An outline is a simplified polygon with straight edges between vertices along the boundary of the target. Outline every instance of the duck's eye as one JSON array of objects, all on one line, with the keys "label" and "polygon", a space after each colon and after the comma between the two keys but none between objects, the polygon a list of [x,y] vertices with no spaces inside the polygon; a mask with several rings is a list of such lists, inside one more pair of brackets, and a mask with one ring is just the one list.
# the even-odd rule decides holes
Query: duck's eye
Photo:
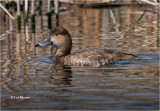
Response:
[{"label": "duck's eye", "polygon": [[54,34],[54,36],[57,36],[57,34]]}]

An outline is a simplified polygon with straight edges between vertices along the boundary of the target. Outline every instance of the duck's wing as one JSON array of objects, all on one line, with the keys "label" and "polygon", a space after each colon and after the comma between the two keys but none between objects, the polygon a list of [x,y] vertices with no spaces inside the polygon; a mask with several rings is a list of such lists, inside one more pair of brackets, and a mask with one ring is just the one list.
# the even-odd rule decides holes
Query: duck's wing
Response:
[{"label": "duck's wing", "polygon": [[121,52],[115,50],[107,49],[88,49],[86,50],[81,50],[77,52],[73,53],[69,55],[64,58],[64,63],[68,65],[81,66],[89,66],[96,67],[105,65],[105,64],[124,59],[133,59],[137,56],[134,56],[134,55]]}]

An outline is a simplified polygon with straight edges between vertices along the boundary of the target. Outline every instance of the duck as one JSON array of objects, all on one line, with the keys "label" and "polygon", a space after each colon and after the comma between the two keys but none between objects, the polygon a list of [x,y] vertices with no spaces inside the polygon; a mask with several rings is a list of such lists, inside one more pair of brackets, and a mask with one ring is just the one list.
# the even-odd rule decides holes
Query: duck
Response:
[{"label": "duck", "polygon": [[53,45],[56,49],[53,55],[54,60],[57,64],[58,63],[71,66],[81,66],[98,67],[103,66],[107,64],[115,62],[115,61],[126,60],[138,59],[138,57],[136,55],[127,53],[112,49],[106,49],[94,48],[90,48],[82,50],[74,51],[76,52],[71,53],[72,47],[72,39],[70,34],[65,28],[61,26],[57,26],[50,31],[49,36],[48,38],[47,38],[41,43],[36,44],[35,47]]}]

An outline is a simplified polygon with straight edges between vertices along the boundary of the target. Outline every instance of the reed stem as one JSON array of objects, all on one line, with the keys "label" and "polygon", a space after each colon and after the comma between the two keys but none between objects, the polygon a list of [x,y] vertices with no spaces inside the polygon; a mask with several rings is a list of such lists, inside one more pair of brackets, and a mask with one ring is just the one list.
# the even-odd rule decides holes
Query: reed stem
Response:
[{"label": "reed stem", "polygon": [[34,8],[35,4],[33,3],[36,1],[32,0],[31,4],[32,8],[31,12],[32,14],[31,18],[32,26],[32,33],[35,33],[35,17],[34,10],[35,12]]},{"label": "reed stem", "polygon": [[21,30],[21,21],[20,8],[20,0],[17,0],[17,19],[18,31],[19,33]]}]

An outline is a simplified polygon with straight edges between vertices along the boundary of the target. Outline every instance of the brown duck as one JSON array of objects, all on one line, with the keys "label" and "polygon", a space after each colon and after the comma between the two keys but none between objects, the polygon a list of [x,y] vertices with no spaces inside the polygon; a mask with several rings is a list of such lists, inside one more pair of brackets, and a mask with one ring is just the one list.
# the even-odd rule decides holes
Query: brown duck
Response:
[{"label": "brown duck", "polygon": [[82,66],[97,67],[102,66],[109,63],[116,61],[128,59],[128,60],[133,59],[137,59],[138,57],[132,54],[130,54],[114,50],[109,49],[105,49],[91,48],[74,52],[75,53],[70,53],[72,48],[72,41],[71,37],[69,33],[65,28],[61,27],[57,27],[53,29],[52,28],[50,35],[50,37],[45,40],[41,43],[35,45],[35,47],[41,46],[45,46],[52,45],[56,48],[56,50],[53,56],[56,63],[62,63],[66,65],[77,66]]}]

